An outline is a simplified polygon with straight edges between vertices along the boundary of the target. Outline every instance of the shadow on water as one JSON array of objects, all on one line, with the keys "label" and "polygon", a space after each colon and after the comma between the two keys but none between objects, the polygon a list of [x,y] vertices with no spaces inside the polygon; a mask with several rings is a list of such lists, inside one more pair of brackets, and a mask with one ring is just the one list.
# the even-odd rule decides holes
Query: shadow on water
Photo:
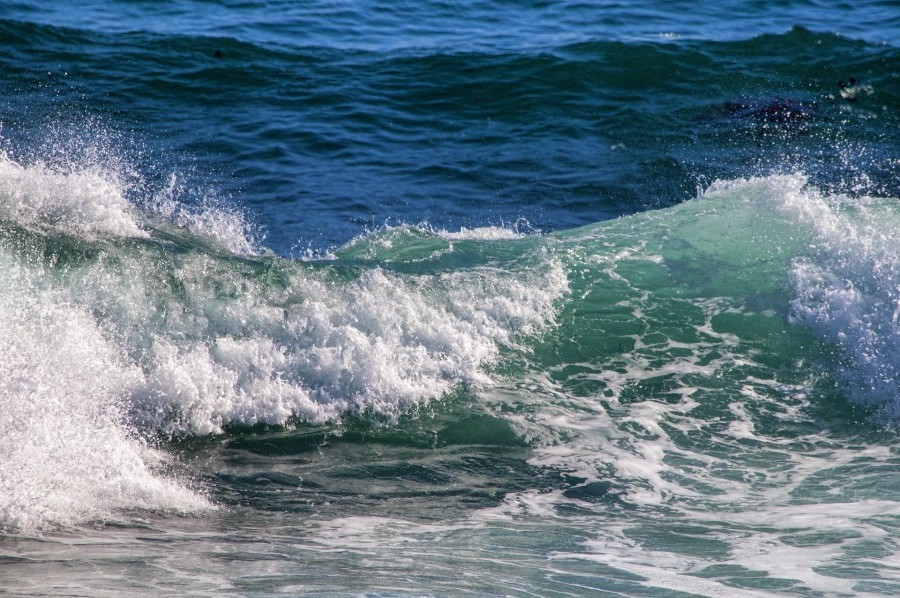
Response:
[{"label": "shadow on water", "polygon": [[507,420],[476,404],[469,390],[463,389],[403,416],[396,425],[386,425],[369,416],[347,415],[340,422],[317,427],[299,423],[292,427],[231,426],[223,436],[174,440],[173,445],[183,463],[217,490],[214,499],[228,509],[322,517],[355,514],[368,517],[400,517],[407,520],[444,521],[472,510],[498,506],[509,493],[574,488],[573,498],[601,503],[611,487],[604,484],[581,487],[584,481],[561,472],[530,464],[530,442]]}]

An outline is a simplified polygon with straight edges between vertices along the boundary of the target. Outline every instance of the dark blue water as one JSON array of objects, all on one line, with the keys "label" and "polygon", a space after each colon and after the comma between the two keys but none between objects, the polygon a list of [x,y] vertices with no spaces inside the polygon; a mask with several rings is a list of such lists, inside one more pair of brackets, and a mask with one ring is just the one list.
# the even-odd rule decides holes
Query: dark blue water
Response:
[{"label": "dark blue water", "polygon": [[[54,130],[80,139],[97,137],[97,127],[129,138],[114,144],[118,152],[136,153],[144,178],[180,172],[196,194],[215,193],[250,209],[276,251],[331,247],[384,222],[427,222],[453,228],[526,221],[539,231],[567,228],[688,199],[702,180],[747,175],[762,158],[783,167],[789,153],[826,179],[834,179],[835,145],[860,139],[890,146],[889,125],[866,117],[895,110],[890,93],[897,58],[890,43],[898,30],[896,7],[879,2],[834,9],[798,3],[744,3],[732,14],[723,6],[705,9],[647,3],[592,5],[553,3],[404,4],[400,3],[298,7],[293,3],[169,4],[164,8],[135,3],[48,9],[16,5],[6,13],[2,28],[12,59],[5,69],[5,134],[13,151],[25,152]],[[767,135],[765,114],[721,114],[730,103],[766,106],[788,101],[807,115]],[[853,76],[881,92],[854,109],[828,98],[838,93],[837,82]],[[879,163],[879,182],[889,185],[897,166]]]},{"label": "dark blue water", "polygon": [[898,586],[900,366],[900,6],[895,2],[450,2],[126,1],[0,4],[0,534],[0,590],[15,594],[362,595],[895,595]]}]

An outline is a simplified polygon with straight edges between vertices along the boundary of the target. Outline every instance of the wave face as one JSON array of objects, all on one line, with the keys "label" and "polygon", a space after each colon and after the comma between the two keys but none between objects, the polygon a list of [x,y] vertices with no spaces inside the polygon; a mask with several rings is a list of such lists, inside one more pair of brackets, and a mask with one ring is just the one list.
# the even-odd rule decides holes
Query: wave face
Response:
[{"label": "wave face", "polygon": [[[778,395],[827,396],[828,383],[811,381],[821,374],[885,424],[895,423],[900,405],[896,394],[898,246],[882,226],[898,218],[894,199],[822,193],[797,174],[714,183],[702,196],[671,208],[548,235],[492,228],[451,233],[423,227],[391,227],[362,237],[320,259],[294,262],[256,249],[237,213],[196,208],[188,220],[169,186],[148,198],[130,202],[111,174],[22,165],[5,156],[2,162],[5,220],[3,236],[6,387],[10,413],[7,455],[12,461],[37,455],[14,456],[40,426],[81,432],[60,435],[62,462],[80,462],[78,451],[102,451],[109,433],[129,448],[136,487],[172,484],[143,459],[141,437],[222,434],[229,426],[324,424],[354,413],[395,425],[403,414],[464,387],[492,388],[522,366],[545,380],[546,390],[610,406],[627,403],[646,392],[660,400],[668,397],[709,406],[760,387]],[[96,470],[71,474],[80,479],[106,475],[124,464],[95,457]],[[7,525],[19,522],[22,496],[8,487]],[[815,338],[836,345],[838,354],[809,352]],[[557,434],[558,422],[532,431],[539,437]],[[220,227],[192,226],[197,222],[227,223]],[[34,411],[53,416],[44,422]]]},{"label": "wave face", "polygon": [[[555,410],[542,432],[554,437],[567,429],[590,441],[545,449],[549,461],[562,468],[584,460],[574,471],[583,479],[604,484],[611,469],[623,469],[612,477],[632,479],[625,496],[640,504],[670,504],[674,496],[724,505],[723,500],[740,500],[747,488],[733,487],[730,474],[719,476],[702,466],[693,480],[688,468],[674,468],[660,458],[669,449],[689,460],[709,453],[712,446],[750,439],[772,442],[815,412],[826,418],[869,418],[895,428],[898,397],[892,386],[896,376],[897,248],[893,235],[884,234],[898,219],[896,199],[824,193],[799,174],[715,182],[699,197],[675,207],[552,235],[546,241],[565,256],[572,300],[561,308],[551,346],[536,348],[534,369],[546,375],[546,392],[560,393],[582,408]],[[731,472],[747,469],[740,457],[721,455]],[[708,487],[714,497],[701,499],[696,487]],[[836,407],[858,405],[855,415]]]},{"label": "wave face", "polygon": [[[75,527],[94,520],[131,522],[126,513],[136,510],[206,517],[223,507],[208,486],[227,479],[237,492],[247,492],[287,457],[327,447],[329,434],[353,452],[375,441],[407,463],[395,471],[404,485],[384,491],[396,501],[420,501],[419,485],[450,513],[459,509],[457,492],[447,494],[440,480],[465,473],[475,495],[484,490],[463,447],[486,446],[481,467],[505,467],[503,498],[467,523],[449,523],[446,550],[457,550],[457,535],[487,526],[549,520],[553,533],[590,533],[581,548],[565,547],[559,558],[608,566],[668,587],[694,588],[699,582],[664,571],[692,569],[706,594],[734,584],[746,569],[778,575],[772,533],[788,543],[811,523],[823,537],[857,538],[822,562],[854,563],[863,545],[891,551],[871,526],[893,510],[883,496],[865,490],[894,460],[876,436],[862,452],[835,430],[859,420],[889,436],[898,422],[897,365],[898,247],[889,230],[898,218],[897,199],[824,192],[799,173],[714,182],[699,196],[676,206],[548,235],[493,227],[450,232],[426,226],[386,227],[358,238],[329,254],[298,261],[272,255],[251,238],[240,214],[220,208],[180,205],[175,181],[151,193],[139,185],[127,190],[113,173],[23,164],[2,158],[4,218],[0,231],[2,407],[0,523],[7,532],[31,534]],[[335,541],[354,550],[387,534],[416,545],[435,531],[379,516],[370,521],[339,516],[323,528],[295,530],[326,551]],[[214,459],[203,483],[165,448],[215,436],[269,464],[261,470]],[[375,466],[364,459],[354,474],[329,461],[302,466],[294,492],[268,506],[277,512],[298,500],[313,501]],[[664,538],[668,533],[698,541],[712,533],[728,556],[687,561],[682,549]],[[868,466],[840,489],[807,480],[804,470],[856,468]],[[867,495],[859,537],[832,522],[861,493]],[[800,588],[825,588],[834,578],[794,572]],[[75,197],[88,197],[90,208],[60,219]],[[405,473],[412,448],[424,452],[416,476]],[[529,446],[527,460],[504,456]],[[661,511],[678,516],[661,524]]]},{"label": "wave face", "polygon": [[[219,434],[229,425],[327,423],[353,411],[394,422],[401,413],[459,387],[489,380],[483,369],[497,360],[501,349],[514,347],[552,325],[555,301],[567,291],[566,277],[557,261],[526,257],[540,249],[523,239],[526,255],[516,257],[511,268],[478,261],[446,271],[407,272],[393,263],[396,256],[415,261],[453,253],[453,244],[483,237],[516,238],[514,234],[493,229],[455,233],[428,233],[414,229],[391,230],[359,240],[331,258],[313,262],[297,262],[255,252],[239,216],[233,213],[173,207],[172,186],[133,204],[111,173],[58,170],[45,165],[23,166],[4,156],[0,162],[4,222],[2,230],[4,345],[4,395],[9,417],[4,458],[21,476],[37,475],[26,484],[12,478],[3,495],[4,526],[26,527],[95,517],[108,499],[98,487],[119,483],[113,472],[126,467],[127,494],[118,498],[126,505],[195,506],[206,503],[183,489],[162,492],[169,485],[144,462],[140,437]],[[46,477],[59,477],[88,495],[60,492],[66,501],[85,502],[70,512],[35,504],[33,513],[21,513]],[[90,462],[84,469],[44,471],[32,458],[65,464]],[[58,431],[59,446],[21,451],[52,430]],[[377,265],[368,260],[383,253]]]}]

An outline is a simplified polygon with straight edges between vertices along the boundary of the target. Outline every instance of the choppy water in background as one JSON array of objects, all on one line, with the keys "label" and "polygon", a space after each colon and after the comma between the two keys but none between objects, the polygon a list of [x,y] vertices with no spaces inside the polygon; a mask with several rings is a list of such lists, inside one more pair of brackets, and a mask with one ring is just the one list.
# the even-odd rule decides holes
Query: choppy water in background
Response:
[{"label": "choppy water in background", "polygon": [[16,595],[655,595],[893,595],[900,591],[900,454],[896,431],[900,418],[900,7],[894,2],[461,2],[118,2],[0,2],[0,591]]}]

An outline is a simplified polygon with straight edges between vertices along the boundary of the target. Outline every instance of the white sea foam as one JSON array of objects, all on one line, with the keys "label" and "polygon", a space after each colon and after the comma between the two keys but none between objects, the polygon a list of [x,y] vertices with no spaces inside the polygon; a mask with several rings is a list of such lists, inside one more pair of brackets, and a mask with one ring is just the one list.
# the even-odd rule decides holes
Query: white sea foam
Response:
[{"label": "white sea foam", "polygon": [[[37,231],[61,232],[75,237],[74,243],[95,241],[98,237],[151,237],[160,229],[173,230],[197,250],[167,255],[166,245],[123,248],[113,259],[69,265],[61,275],[59,294],[82,312],[97,317],[99,327],[137,369],[140,378],[128,387],[130,413],[145,425],[171,432],[218,433],[227,422],[284,424],[292,415],[309,422],[328,421],[349,410],[370,411],[391,419],[413,404],[435,397],[460,384],[475,384],[487,380],[482,368],[496,358],[500,350],[551,322],[555,301],[566,289],[565,273],[557,262],[522,274],[481,267],[435,276],[403,277],[376,268],[344,282],[328,281],[329,274],[281,262],[286,284],[271,286],[255,278],[259,270],[241,268],[232,258],[262,253],[240,213],[209,202],[183,203],[187,191],[174,174],[163,189],[149,192],[131,176],[127,185],[114,168],[18,164],[4,155],[0,161],[0,218]],[[508,240],[520,235],[510,230],[490,227],[455,233],[434,233],[433,239]]]},{"label": "white sea foam", "polygon": [[120,181],[111,173],[92,168],[65,170],[38,163],[27,167],[16,162],[0,151],[0,220],[11,221],[26,227],[91,239],[101,236],[124,237],[146,237],[147,233],[143,230],[138,212],[126,198]]},{"label": "white sea foam", "polygon": [[[551,260],[518,273],[480,266],[444,274],[406,276],[375,268],[347,274],[331,272],[330,262],[308,266],[271,257],[240,260],[261,253],[240,214],[210,202],[189,206],[180,201],[185,192],[174,175],[164,189],[150,193],[131,177],[127,185],[114,168],[22,164],[0,155],[0,221],[14,224],[0,248],[0,486],[0,528],[29,532],[113,516],[118,510],[132,507],[185,510],[209,508],[208,501],[164,472],[163,456],[141,438],[161,433],[217,434],[229,423],[285,424],[292,418],[314,423],[332,420],[351,410],[393,421],[409,407],[438,397],[461,384],[477,385],[489,381],[485,367],[527,335],[538,333],[552,323],[556,300],[568,289],[564,269]],[[20,227],[40,235],[65,235],[61,246],[85,247],[104,239],[100,255],[63,264],[11,241]],[[492,230],[458,232],[456,239],[510,238],[510,232]],[[160,233],[161,243],[118,243],[129,238],[152,239]],[[171,239],[184,238],[183,251],[171,251]],[[265,272],[278,271],[273,283]]]},{"label": "white sea foam", "polygon": [[[552,321],[553,303],[567,287],[561,267],[550,265],[538,283],[537,273],[524,278],[485,269],[434,277],[402,278],[376,269],[363,273],[358,279],[340,284],[325,283],[305,271],[295,272],[284,290],[246,288],[244,296],[234,299],[210,297],[210,272],[197,265],[195,275],[184,267],[179,275],[190,304],[202,306],[201,311],[186,310],[139,338],[140,343],[152,338],[150,345],[131,349],[143,355],[144,380],[134,394],[139,413],[148,425],[173,432],[218,433],[226,422],[284,424],[293,416],[313,423],[333,420],[349,410],[372,413],[393,420],[412,405],[435,398],[460,384],[478,384],[487,381],[483,366],[495,360],[501,347],[515,345],[518,337],[538,331]],[[137,292],[134,314],[122,314],[119,326],[138,326],[148,302]],[[158,300],[172,302],[171,309],[185,310],[184,302],[165,295]],[[228,283],[228,273],[219,273],[213,284]]]},{"label": "white sea foam", "polygon": [[[893,482],[881,476],[896,469],[896,453],[885,446],[850,446],[818,420],[817,400],[834,400],[829,383],[823,393],[818,379],[834,376],[851,399],[880,407],[881,418],[895,417],[900,356],[896,328],[900,289],[896,202],[823,193],[798,174],[717,183],[702,197],[664,212],[652,212],[560,236],[558,250],[578,257],[579,275],[570,274],[577,312],[561,311],[560,322],[586,313],[585,328],[571,328],[572,344],[565,366],[533,383],[493,394],[495,400],[519,402],[515,425],[540,444],[532,450],[531,465],[567,472],[576,483],[570,491],[511,493],[500,507],[480,513],[483,521],[535,519],[592,531],[581,551],[561,551],[556,558],[583,558],[641,576],[646,586],[676,588],[707,595],[740,595],[735,586],[775,593],[780,586],[806,592],[859,594],[867,574],[842,574],[878,560],[884,582],[895,568],[880,566],[898,555],[890,534],[895,527],[897,503],[883,498]],[[833,361],[816,353],[816,338],[839,346],[843,358]],[[617,352],[581,348],[609,335],[622,338]],[[883,490],[870,490],[877,478]],[[838,368],[823,375],[822,366]]]},{"label": "white sea foam", "polygon": [[493,226],[479,227],[470,229],[463,227],[457,231],[437,230],[433,232],[440,237],[449,240],[480,240],[485,241],[518,239],[524,237],[523,233],[519,232],[518,227],[513,228]]},{"label": "white sea foam", "polygon": [[895,199],[825,195],[813,189],[790,190],[786,195],[786,206],[803,224],[815,229],[816,239],[808,255],[795,260],[791,273],[796,295],[792,301],[793,312],[797,321],[811,328],[819,335],[841,347],[846,363],[836,375],[851,399],[876,410],[883,423],[894,423],[900,420],[900,253],[900,212]]},{"label": "white sea foam", "polygon": [[123,416],[123,399],[140,379],[140,372],[123,361],[117,348],[106,341],[92,317],[66,299],[65,294],[46,288],[42,282],[0,253],[0,529],[30,534],[50,527],[74,525],[87,520],[114,517],[117,509],[133,507],[187,511],[210,508],[210,504],[201,496],[160,472],[162,456],[130,431]]},{"label": "white sea foam", "polygon": [[[408,278],[373,269],[350,281],[331,282],[287,264],[290,274],[283,288],[263,288],[257,280],[203,253],[190,256],[172,273],[142,255],[121,254],[115,268],[103,260],[70,267],[60,274],[4,255],[0,358],[0,400],[2,404],[0,448],[4,469],[0,475],[0,525],[7,529],[30,531],[112,516],[121,507],[192,510],[210,507],[204,499],[157,469],[159,454],[148,448],[127,422],[137,422],[142,431],[201,434],[221,432],[225,423],[286,423],[292,416],[311,423],[333,420],[349,410],[372,413],[392,421],[412,405],[435,398],[458,385],[487,383],[484,366],[496,359],[502,346],[515,346],[523,335],[538,332],[552,320],[554,302],[566,289],[566,279],[558,263],[526,276],[486,269]],[[159,282],[160,277],[177,279],[177,292]]]}]

